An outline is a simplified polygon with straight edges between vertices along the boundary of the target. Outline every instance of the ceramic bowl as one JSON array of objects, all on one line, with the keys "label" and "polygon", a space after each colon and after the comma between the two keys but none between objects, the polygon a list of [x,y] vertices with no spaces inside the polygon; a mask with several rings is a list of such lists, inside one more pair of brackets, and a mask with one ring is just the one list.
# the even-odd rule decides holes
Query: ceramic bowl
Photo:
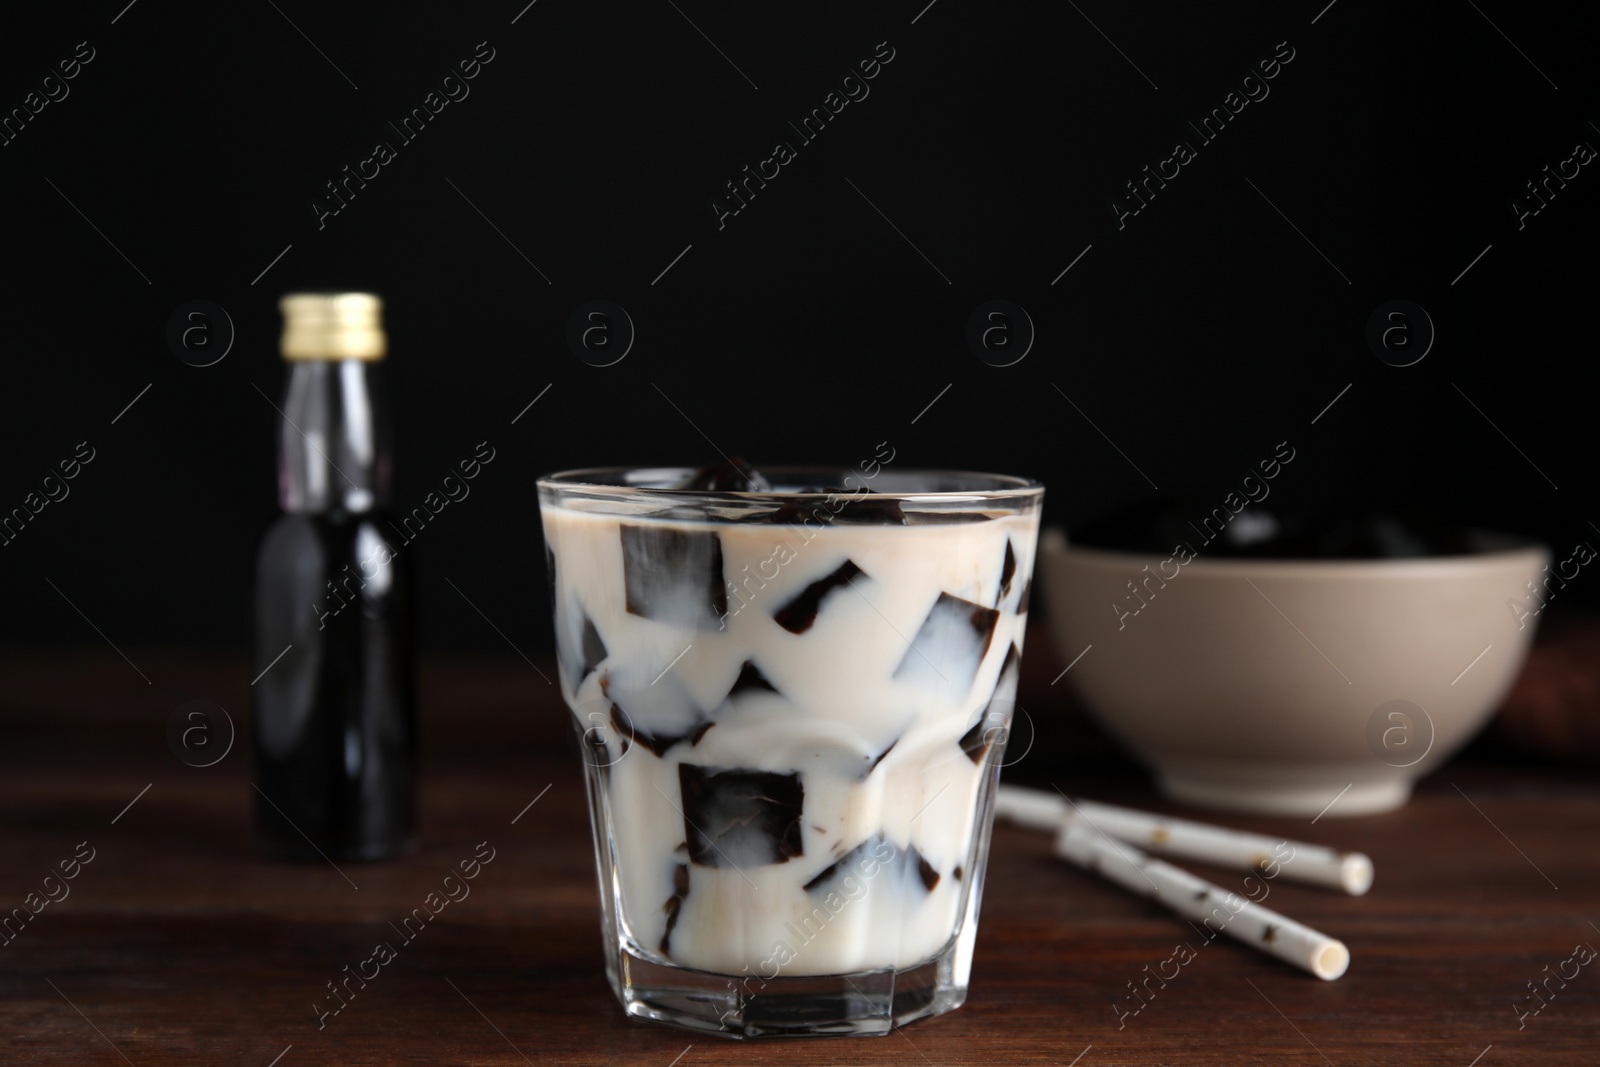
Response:
[{"label": "ceramic bowl", "polygon": [[1550,558],[1544,547],[1497,535],[1473,535],[1481,551],[1462,555],[1386,560],[1299,560],[1179,558],[1070,545],[1058,529],[1040,539],[1039,556],[1051,630],[1073,682],[1100,723],[1154,770],[1161,791],[1176,800],[1208,808],[1299,816],[1350,816],[1390,810],[1404,804],[1416,779],[1438,767],[1484,725],[1513,684],[1534,632],[1538,590]]}]

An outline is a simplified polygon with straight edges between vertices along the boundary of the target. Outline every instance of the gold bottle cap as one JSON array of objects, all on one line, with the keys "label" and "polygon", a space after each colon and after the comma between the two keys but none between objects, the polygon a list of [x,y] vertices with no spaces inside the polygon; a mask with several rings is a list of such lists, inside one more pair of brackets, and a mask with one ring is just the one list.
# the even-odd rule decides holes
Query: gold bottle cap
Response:
[{"label": "gold bottle cap", "polygon": [[331,360],[354,359],[376,361],[386,356],[386,337],[382,325],[382,299],[372,293],[291,293],[280,298],[280,309],[285,319],[280,349],[285,360]]}]

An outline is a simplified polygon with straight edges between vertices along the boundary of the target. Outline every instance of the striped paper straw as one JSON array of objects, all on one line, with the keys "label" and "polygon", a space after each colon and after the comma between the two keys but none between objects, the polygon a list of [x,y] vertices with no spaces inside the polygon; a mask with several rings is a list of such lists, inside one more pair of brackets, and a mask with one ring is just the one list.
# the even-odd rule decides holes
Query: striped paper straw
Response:
[{"label": "striped paper straw", "polygon": [[1351,957],[1344,943],[1149,855],[1126,843],[1115,842],[1082,820],[1070,820],[1062,827],[1054,847],[1058,855],[1140,895],[1157,900],[1184,917],[1198,922],[1208,941],[1220,932],[1330,981],[1344,975]]},{"label": "striped paper straw", "polygon": [[1147,813],[1132,809],[1002,784],[996,799],[996,815],[1027,827],[1057,833],[1068,819],[1082,819],[1108,836],[1166,855],[1237,869],[1251,869],[1277,877],[1360,895],[1370,890],[1374,877],[1374,863],[1363,853],[1338,851],[1324,846],[1224,828],[1208,824]]}]

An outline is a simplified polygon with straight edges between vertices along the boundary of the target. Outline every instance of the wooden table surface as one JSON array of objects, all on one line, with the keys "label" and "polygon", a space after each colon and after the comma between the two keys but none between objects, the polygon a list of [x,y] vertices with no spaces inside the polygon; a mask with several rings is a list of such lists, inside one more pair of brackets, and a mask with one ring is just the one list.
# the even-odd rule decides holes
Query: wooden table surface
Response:
[{"label": "wooden table surface", "polygon": [[[247,679],[241,657],[125,648],[151,685],[110,651],[0,654],[0,912],[20,906],[60,861],[92,853],[61,900],[49,904],[0,949],[0,1063],[93,1065],[520,1064],[1048,1064],[1600,1064],[1600,961],[1581,969],[1520,1024],[1516,1007],[1582,944],[1600,945],[1600,781],[1590,772],[1467,759],[1424,780],[1412,804],[1390,815],[1348,820],[1227,817],[1227,824],[1368,852],[1377,864],[1376,887],[1361,899],[1275,882],[1269,905],[1346,941],[1354,960],[1341,981],[1322,982],[1226,939],[1203,945],[1192,928],[1160,908],[1051,859],[1046,838],[1005,826],[996,831],[968,1004],[882,1037],[736,1042],[625,1019],[603,979],[595,884],[579,767],[556,692],[521,660],[432,663],[423,675],[422,847],[407,859],[372,865],[284,865],[261,860],[251,847]],[[1039,735],[1007,778],[1165,811],[1175,811],[1044,683],[1049,655],[1037,656],[1022,689]],[[357,964],[483,840],[495,851],[465,899],[452,905],[319,1030],[327,984]],[[167,720],[192,698],[215,701],[242,732],[231,752],[212,767],[187,767],[167,748]],[[1197,953],[1137,1014],[1119,1020],[1112,1006],[1184,941]],[[1195,868],[1225,886],[1239,874]]]}]

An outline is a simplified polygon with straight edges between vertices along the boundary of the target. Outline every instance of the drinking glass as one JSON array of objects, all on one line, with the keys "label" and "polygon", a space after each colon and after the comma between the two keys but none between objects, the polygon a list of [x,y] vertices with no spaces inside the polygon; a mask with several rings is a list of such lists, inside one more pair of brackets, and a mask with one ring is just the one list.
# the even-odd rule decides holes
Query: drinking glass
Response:
[{"label": "drinking glass", "polygon": [[892,470],[875,461],[856,470],[767,469],[771,492],[684,491],[689,469],[593,469],[552,474],[538,481],[563,693],[583,755],[599,883],[607,978],[628,1015],[729,1035],[872,1033],[959,1006],[966,997],[992,822],[992,801],[1015,699],[1043,487],[1027,479],[965,472]]}]

